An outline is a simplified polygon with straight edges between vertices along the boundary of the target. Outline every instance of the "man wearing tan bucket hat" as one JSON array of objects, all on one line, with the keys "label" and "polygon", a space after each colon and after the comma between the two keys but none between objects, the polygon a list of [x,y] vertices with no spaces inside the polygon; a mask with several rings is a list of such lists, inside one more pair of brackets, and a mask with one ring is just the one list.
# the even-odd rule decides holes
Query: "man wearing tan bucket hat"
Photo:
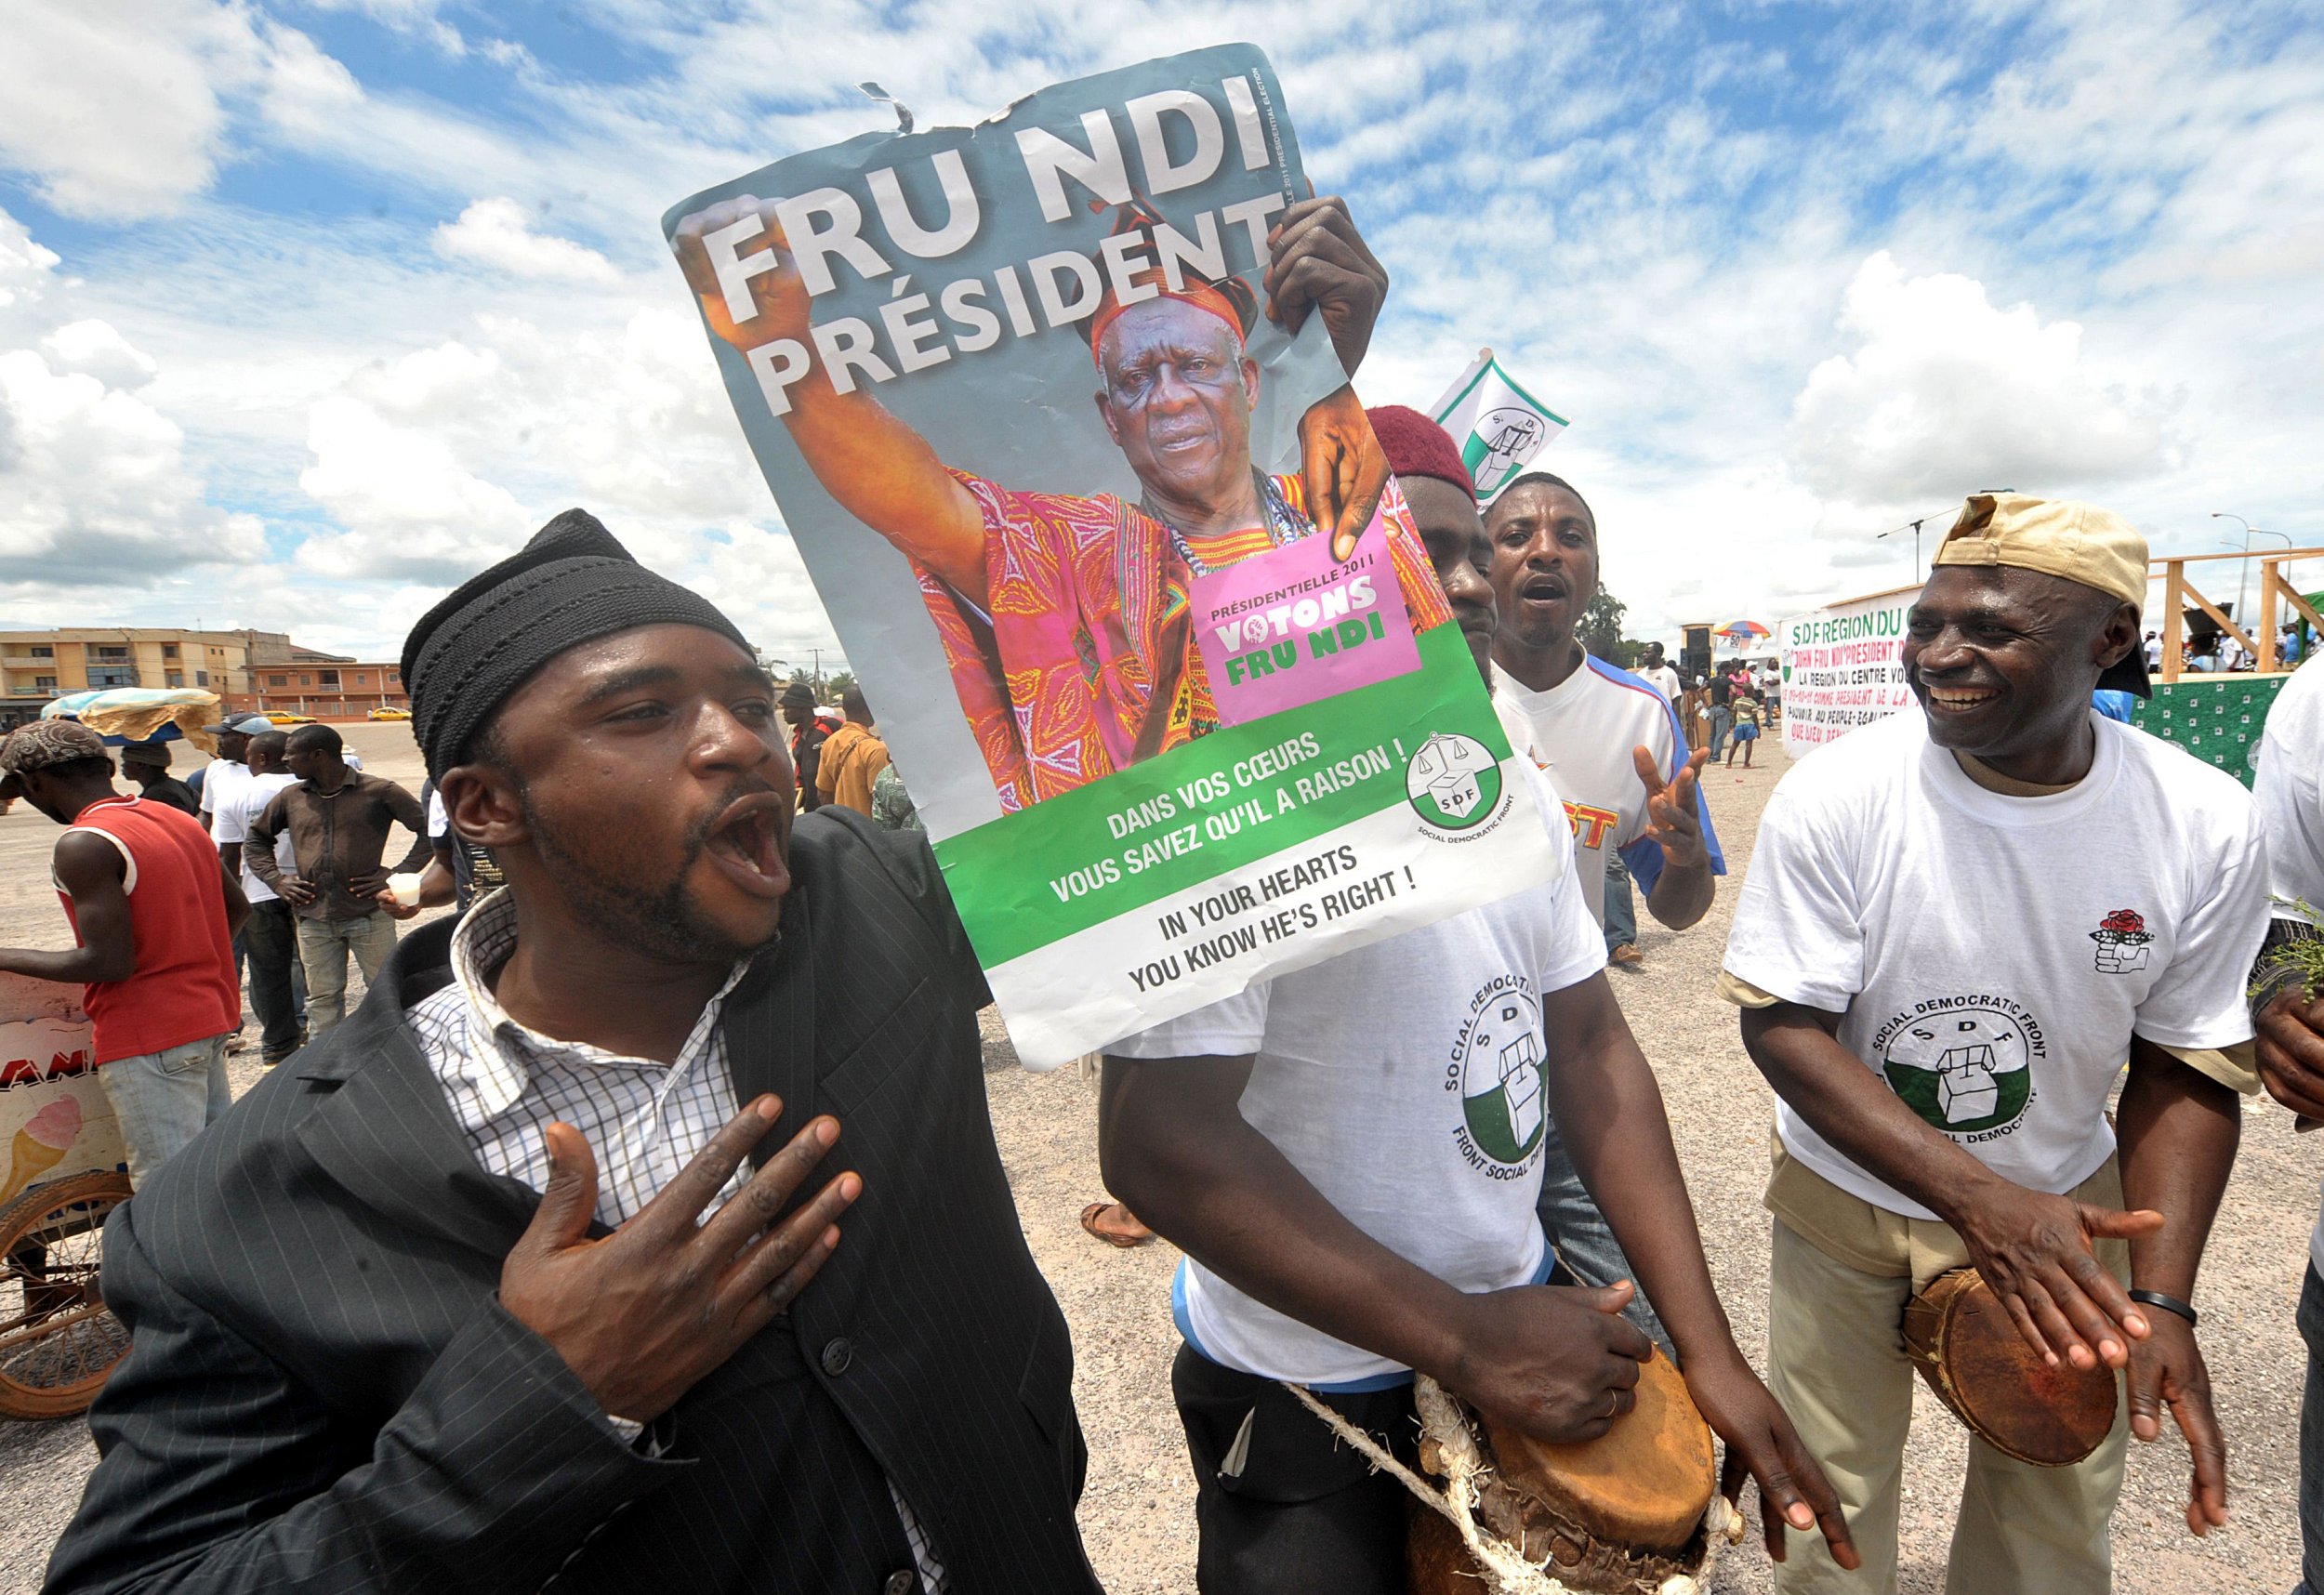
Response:
[{"label": "man wearing tan bucket hat", "polygon": [[[1855,731],[1793,769],[1769,801],[1725,954],[1721,991],[1743,1008],[1743,1040],[1777,1095],[1769,1383],[1842,1497],[1864,1566],[1841,1571],[1811,1535],[1795,1535],[1776,1588],[1791,1592],[1894,1590],[1902,1459],[1911,1416],[1913,1374],[1899,1325],[1908,1300],[1941,1274],[1974,1263],[2029,1351],[2034,1385],[2092,1374],[2101,1441],[2079,1464],[2037,1467],[1974,1437],[1947,1581],[1953,1595],[2093,1595],[2111,1587],[2108,1522],[2121,1485],[2125,1430],[2152,1441],[2167,1404],[2193,1453],[2188,1524],[2198,1536],[2226,1521],[2224,1449],[2194,1329],[2197,1265],[2238,1145],[2237,1091],[2253,1091],[2243,983],[2266,923],[2265,864],[2250,798],[2231,777],[2091,708],[2093,688],[2148,692],[2139,639],[2147,545],[2122,518],[2092,506],[2004,494],[1970,497],[1909,615],[1902,662],[1921,708]],[[2106,1430],[2102,1367],[2122,1370]],[[2128,1063],[2115,1127],[2106,1114],[2109,1088]]]}]

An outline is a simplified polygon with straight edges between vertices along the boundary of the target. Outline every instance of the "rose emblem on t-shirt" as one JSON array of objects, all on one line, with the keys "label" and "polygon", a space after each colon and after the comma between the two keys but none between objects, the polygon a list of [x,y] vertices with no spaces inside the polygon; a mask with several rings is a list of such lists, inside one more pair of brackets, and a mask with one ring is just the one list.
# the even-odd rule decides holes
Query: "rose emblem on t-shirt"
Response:
[{"label": "rose emblem on t-shirt", "polygon": [[1947,1005],[1899,1027],[1889,1041],[1881,1065],[1892,1088],[1930,1125],[1952,1134],[1973,1134],[2012,1123],[2023,1114],[2032,1092],[2025,1026],[1997,1008]]},{"label": "rose emblem on t-shirt", "polygon": [[2119,908],[2105,916],[2098,929],[2089,934],[2098,945],[2094,961],[2098,973],[2128,973],[2143,969],[2148,965],[2149,944],[2155,937],[2146,929],[2143,916],[2133,909]]}]

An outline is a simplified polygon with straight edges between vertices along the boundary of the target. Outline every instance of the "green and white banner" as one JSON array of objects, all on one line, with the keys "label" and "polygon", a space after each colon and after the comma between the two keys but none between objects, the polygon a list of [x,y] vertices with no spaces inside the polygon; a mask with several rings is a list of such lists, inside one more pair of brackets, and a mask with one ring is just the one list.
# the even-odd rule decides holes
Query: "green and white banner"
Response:
[{"label": "green and white banner", "polygon": [[1488,347],[1453,383],[1429,412],[1459,446],[1481,503],[1490,503],[1569,423],[1533,397],[1500,366]]},{"label": "green and white banner", "polygon": [[1319,315],[1270,315],[1263,284],[1271,228],[1308,190],[1278,81],[1256,47],[1230,45],[1045,89],[975,127],[878,133],[781,161],[675,205],[664,219],[746,435],[914,798],[1023,1061],[1043,1069],[1279,974],[1510,894],[1550,877],[1558,855]]},{"label": "green and white banner", "polygon": [[1789,617],[1778,624],[1774,634],[1782,681],[1782,727],[1786,754],[1795,759],[1856,728],[1915,706],[1900,657],[1908,615],[1921,590],[1918,587],[1888,590]]}]

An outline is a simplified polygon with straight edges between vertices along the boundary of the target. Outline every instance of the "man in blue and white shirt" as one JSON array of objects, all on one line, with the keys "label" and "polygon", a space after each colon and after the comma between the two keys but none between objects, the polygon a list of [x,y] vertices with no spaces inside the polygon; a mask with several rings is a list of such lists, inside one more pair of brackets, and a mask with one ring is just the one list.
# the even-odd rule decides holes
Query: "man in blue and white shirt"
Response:
[{"label": "man in blue and white shirt", "polygon": [[[1646,893],[1648,911],[1672,930],[1692,927],[1709,910],[1724,861],[1697,780],[1707,753],[1691,756],[1670,699],[1655,685],[1588,653],[1575,635],[1600,584],[1594,513],[1570,484],[1545,472],[1530,472],[1512,483],[1492,505],[1486,521],[1498,618],[1491,678],[1495,696],[1532,731],[1530,752],[1562,800],[1572,828],[1581,892],[1593,916],[1604,922],[1609,868],[1618,863]],[[1600,1285],[1631,1275],[1630,1262],[1576,1174],[1552,1127],[1542,1185],[1539,1214],[1569,1269]],[[1639,950],[1618,930],[1608,935],[1610,960],[1617,964],[1639,963]],[[1643,1297],[1629,1309],[1632,1320],[1661,1339],[1652,1303]]]}]

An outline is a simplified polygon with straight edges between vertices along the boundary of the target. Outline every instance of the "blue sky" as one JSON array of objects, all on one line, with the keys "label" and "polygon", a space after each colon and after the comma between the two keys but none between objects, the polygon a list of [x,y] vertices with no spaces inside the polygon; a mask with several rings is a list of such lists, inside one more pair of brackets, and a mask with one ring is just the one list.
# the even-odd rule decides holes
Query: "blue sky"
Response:
[{"label": "blue sky", "polygon": [[1910,578],[1908,543],[1871,534],[1989,485],[2100,500],[2133,517],[2159,548],[2215,552],[2229,509],[2305,544],[2323,543],[2315,445],[2324,394],[2324,35],[2297,5],[1615,6],[1202,4],[659,4],[653,0],[470,5],[450,0],[19,0],[0,12],[11,90],[0,99],[0,614],[23,621],[260,625],[347,651],[388,654],[430,599],[570,503],[592,507],[644,557],[718,597],[778,656],[833,641],[747,455],[656,227],[667,204],[781,155],[888,124],[853,85],[875,77],[929,123],[972,120],[1048,82],[1215,41],[1255,40],[1275,59],[1314,180],[1345,194],[1395,282],[1360,389],[1368,400],[1425,403],[1483,343],[1574,421],[1550,460],[1599,510],[1606,578],[1646,636],[1690,619],[1762,619]]}]

